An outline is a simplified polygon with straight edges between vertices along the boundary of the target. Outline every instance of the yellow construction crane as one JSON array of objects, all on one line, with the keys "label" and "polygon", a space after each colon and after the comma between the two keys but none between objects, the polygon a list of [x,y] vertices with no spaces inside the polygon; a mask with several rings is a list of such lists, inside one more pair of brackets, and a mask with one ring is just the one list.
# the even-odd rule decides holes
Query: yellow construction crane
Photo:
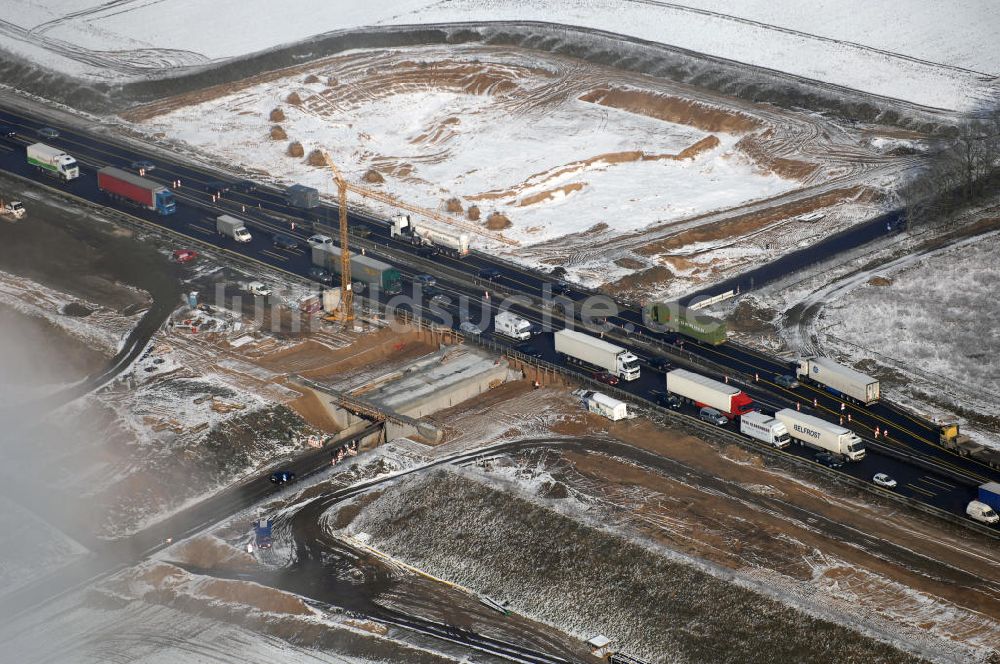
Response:
[{"label": "yellow construction crane", "polygon": [[341,259],[341,294],[339,308],[333,315],[334,319],[347,323],[352,322],[354,318],[349,241],[349,234],[347,212],[347,196],[348,186],[338,169],[324,150],[323,155],[326,163],[332,171],[334,181],[338,188],[339,223]]}]

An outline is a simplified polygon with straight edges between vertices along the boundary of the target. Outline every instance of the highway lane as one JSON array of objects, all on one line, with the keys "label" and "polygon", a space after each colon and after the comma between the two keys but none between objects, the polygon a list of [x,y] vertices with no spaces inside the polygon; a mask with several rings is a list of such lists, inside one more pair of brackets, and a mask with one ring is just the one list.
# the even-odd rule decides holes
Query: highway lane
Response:
[{"label": "highway lane", "polygon": [[[312,233],[313,224],[319,222],[335,227],[336,211],[327,205],[313,212],[287,208],[276,189],[262,188],[254,194],[228,193],[218,200],[198,185],[217,178],[206,171],[161,158],[149,178],[167,184],[180,179],[183,185],[177,190],[178,214],[167,217],[129,207],[127,212],[180,233],[194,237],[290,273],[305,275],[310,263],[306,247],[293,251],[277,250],[271,243],[272,233],[286,232],[302,239]],[[945,468],[968,474],[970,482],[985,478],[1000,479],[1000,473],[966,457],[961,457],[938,446],[933,428],[883,404],[867,408],[845,403],[852,413],[851,426],[862,432],[890,426],[893,442],[909,446],[919,453],[937,460]],[[101,203],[104,197],[96,189],[95,169],[107,163],[121,165],[146,156],[81,132],[63,130],[63,135],[49,142],[74,154],[83,165],[81,178],[64,186],[69,193]],[[433,260],[447,269],[467,274],[469,281],[495,293],[504,291],[527,292],[537,296],[543,293],[549,277],[507,265],[481,253],[460,260],[436,255]],[[688,341],[684,345],[684,350],[739,373],[758,373],[767,386],[774,373],[789,372],[788,363],[730,343],[715,347]],[[372,254],[398,266],[408,277],[418,272],[392,257],[413,254],[414,248],[402,240],[389,238],[385,222],[351,214],[352,223],[368,229],[375,244]],[[246,219],[255,239],[247,245],[238,245],[214,234],[214,216],[221,212],[235,213]],[[638,309],[625,307],[618,316],[610,316],[607,322],[634,334],[668,343],[676,337],[645,327]],[[816,406],[820,411],[839,415],[842,401],[830,394],[805,385],[797,390],[795,398]],[[0,155],[0,167],[26,176],[45,180],[29,171],[22,152],[15,148]],[[0,118],[24,131],[32,130],[41,123],[1,113]],[[470,287],[451,284],[450,292],[477,299],[483,294]],[[579,304],[592,293],[573,286],[566,297]],[[479,269],[498,269],[500,276],[490,281],[475,278]],[[535,320],[541,320],[535,311],[515,306],[515,310]],[[653,385],[644,380],[637,393],[647,396]],[[32,136],[19,137],[16,146],[35,140]],[[379,246],[392,256],[379,255]],[[559,361],[551,353],[545,359]],[[779,390],[772,382],[767,388]],[[663,351],[672,354],[669,345]]]}]

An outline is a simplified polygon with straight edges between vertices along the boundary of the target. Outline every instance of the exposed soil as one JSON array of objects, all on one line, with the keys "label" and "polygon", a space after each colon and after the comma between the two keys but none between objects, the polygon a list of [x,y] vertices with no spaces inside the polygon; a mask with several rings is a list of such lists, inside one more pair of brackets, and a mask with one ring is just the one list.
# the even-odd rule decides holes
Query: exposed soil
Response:
[{"label": "exposed soil", "polygon": [[385,182],[385,180],[381,173],[373,169],[368,169],[362,177],[363,181],[370,184],[380,184]]},{"label": "exposed soil", "polygon": [[584,183],[577,182],[571,183],[549,190],[543,191],[523,197],[518,201],[518,206],[524,207],[565,197],[575,192],[580,191],[585,187]]},{"label": "exposed soil", "polygon": [[695,101],[633,88],[607,87],[593,90],[578,98],[582,101],[594,103],[666,121],[695,127],[704,131],[713,132],[740,133],[752,131],[761,127],[759,121],[744,114],[706,105]]},{"label": "exposed soil", "polygon": [[288,137],[286,132],[281,125],[276,125],[271,128],[270,132],[270,136],[272,140],[286,140]]},{"label": "exposed soil", "polygon": [[773,136],[773,130],[769,129],[761,135],[746,135],[737,142],[735,147],[749,157],[762,169],[783,178],[804,181],[820,167],[816,164],[800,160],[777,156],[771,153],[764,140]]},{"label": "exposed soil", "polygon": [[281,122],[285,121],[286,117],[283,110],[279,107],[275,107],[269,114],[269,120],[272,122]]},{"label": "exposed soil", "polygon": [[637,248],[637,253],[648,256],[666,253],[691,244],[714,242],[740,237],[762,229],[778,221],[835,205],[847,201],[857,200],[870,192],[860,187],[851,187],[828,191],[821,194],[781,205],[759,212],[736,216],[723,221],[685,230],[663,239]]},{"label": "exposed soil", "polygon": [[295,158],[300,158],[304,156],[304,149],[301,143],[297,141],[292,141],[288,146],[286,152],[288,156]]},{"label": "exposed soil", "polygon": [[493,212],[488,217],[485,224],[487,229],[495,231],[503,230],[512,226],[512,224],[509,218],[504,214],[497,212]]}]

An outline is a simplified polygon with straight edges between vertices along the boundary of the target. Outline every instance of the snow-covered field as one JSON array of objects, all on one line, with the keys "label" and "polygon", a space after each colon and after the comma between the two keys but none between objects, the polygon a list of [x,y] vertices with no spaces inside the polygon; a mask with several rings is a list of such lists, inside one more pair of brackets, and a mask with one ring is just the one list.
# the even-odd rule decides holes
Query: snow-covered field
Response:
[{"label": "snow-covered field", "polygon": [[937,108],[966,110],[997,100],[997,87],[990,77],[1000,69],[1000,56],[993,46],[1000,21],[991,0],[965,0],[961,3],[826,1],[805,7],[793,0],[740,2],[735,8],[720,0],[692,0],[678,3],[602,0],[565,0],[558,2],[526,2],[522,0],[401,0],[388,5],[350,0],[335,3],[300,0],[275,13],[273,3],[265,0],[218,0],[207,7],[197,0],[104,2],[64,0],[37,0],[31,3],[7,3],[0,7],[0,20],[5,48],[56,69],[87,77],[119,78],[148,73],[161,75],[171,67],[209,63],[299,41],[324,32],[361,27],[463,22],[540,21],[621,34]]},{"label": "snow-covered field", "polygon": [[[381,56],[404,71],[395,79],[388,64],[382,89],[366,93],[344,94],[361,73],[347,61],[310,71],[319,81],[305,84],[301,76],[280,79],[155,117],[139,126],[149,134],[161,132],[228,163],[263,171],[282,183],[303,182],[331,195],[330,173],[287,155],[289,141],[301,141],[306,155],[315,149],[326,150],[352,183],[371,168],[383,174],[387,184],[379,187],[409,202],[437,211],[448,198],[459,197],[465,207],[478,205],[484,218],[496,210],[506,215],[514,225],[502,234],[524,245],[539,243],[606,223],[614,232],[625,232],[778,194],[800,186],[800,182],[764,172],[735,146],[743,133],[716,133],[578,100],[575,91],[563,96],[549,90],[552,76],[562,78],[567,72],[531,73],[532,62],[516,54],[496,54],[494,62],[480,73],[473,62],[479,53],[463,51],[450,61],[442,50],[409,49]],[[471,81],[480,76],[493,80],[497,89],[478,94],[449,90],[456,69]],[[688,160],[671,158],[706,138],[718,144]],[[427,59],[426,81],[414,82],[411,61]],[[280,124],[288,134],[287,141],[266,138],[273,124]],[[274,123],[267,118],[274,107],[281,108],[286,119]],[[300,106],[284,102],[293,90],[305,101]],[[544,103],[544,113],[517,106]],[[327,87],[329,77],[341,80],[341,87]],[[369,63],[379,53],[358,54]],[[586,91],[586,79],[571,83]]]}]

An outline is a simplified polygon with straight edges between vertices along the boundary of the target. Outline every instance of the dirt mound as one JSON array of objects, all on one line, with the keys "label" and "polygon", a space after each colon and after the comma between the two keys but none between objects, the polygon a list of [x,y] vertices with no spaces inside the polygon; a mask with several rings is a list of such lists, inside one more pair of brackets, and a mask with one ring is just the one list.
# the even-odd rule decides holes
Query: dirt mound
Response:
[{"label": "dirt mound", "polygon": [[480,208],[474,205],[469,207],[467,211],[467,218],[472,221],[478,221],[481,215]]},{"label": "dirt mound", "polygon": [[327,164],[323,151],[319,149],[313,149],[310,153],[307,159],[308,166],[319,167],[325,167]]},{"label": "dirt mound", "polygon": [[326,85],[330,88],[334,88],[338,86],[339,82],[337,78],[333,77],[328,77],[327,80]]},{"label": "dirt mound", "polygon": [[446,212],[454,214],[460,214],[464,212],[463,206],[461,202],[458,198],[453,197],[446,201]]},{"label": "dirt mound", "polygon": [[298,93],[293,91],[286,98],[286,102],[290,104],[290,105],[299,106],[303,103],[301,98]]},{"label": "dirt mound", "polygon": [[741,133],[751,131],[761,126],[759,121],[744,114],[713,107],[699,102],[637,89],[611,88],[598,88],[579,97],[581,101],[593,103],[618,109],[661,120],[691,126],[709,132]]},{"label": "dirt mound", "polygon": [[300,142],[294,141],[288,145],[287,152],[288,156],[298,158],[304,157],[304,149]]},{"label": "dirt mound", "polygon": [[362,176],[362,180],[367,183],[374,184],[380,184],[385,182],[385,180],[381,173],[374,169],[370,169]]},{"label": "dirt mound", "polygon": [[498,212],[492,212],[486,220],[486,228],[493,231],[498,231],[503,230],[512,226],[511,222],[507,216]]},{"label": "dirt mound", "polygon": [[674,278],[674,274],[667,267],[660,265],[627,275],[615,281],[601,286],[599,290],[610,296],[622,298],[628,300],[643,300],[651,289],[662,286]]},{"label": "dirt mound", "polygon": [[308,74],[303,80],[303,84],[310,84],[319,83],[321,79],[317,75],[313,74]]},{"label": "dirt mound", "polygon": [[251,569],[259,566],[255,558],[240,549],[236,549],[215,537],[207,536],[200,536],[195,539],[185,542],[173,556],[175,560],[203,569]]},{"label": "dirt mound", "polygon": [[868,280],[868,284],[873,286],[884,287],[892,285],[893,281],[887,277],[879,276],[874,276]]},{"label": "dirt mound", "polygon": [[761,135],[746,135],[736,143],[735,147],[746,155],[756,164],[763,169],[785,179],[804,180],[814,173],[818,168],[818,164],[775,156],[768,153],[762,141],[769,136],[769,131]]},{"label": "dirt mound", "polygon": [[269,121],[274,122],[281,122],[285,121],[286,117],[281,107],[276,107],[270,112],[269,117]]},{"label": "dirt mound", "polygon": [[681,151],[676,157],[677,160],[694,159],[702,153],[714,149],[720,145],[720,141],[716,135],[711,135],[702,139]]},{"label": "dirt mound", "polygon": [[536,204],[542,202],[546,202],[563,198],[584,188],[585,183],[575,182],[527,196],[521,199],[518,204],[520,207],[524,207]]},{"label": "dirt mound", "polygon": [[614,264],[625,269],[638,270],[647,267],[646,263],[631,257],[624,257],[615,260]]},{"label": "dirt mound", "polygon": [[776,333],[777,328],[774,322],[778,318],[778,313],[752,296],[744,296],[727,318],[730,329],[734,331],[757,335],[771,335]]},{"label": "dirt mound", "polygon": [[858,187],[833,190],[810,198],[795,201],[759,212],[748,214],[686,230],[636,249],[636,253],[645,256],[649,256],[667,253],[688,245],[700,242],[711,242],[743,236],[766,227],[770,224],[846,201],[853,200],[864,195],[866,190]]},{"label": "dirt mound", "polygon": [[275,125],[271,127],[270,134],[270,138],[273,140],[287,140],[288,137],[286,132],[281,125]]}]

